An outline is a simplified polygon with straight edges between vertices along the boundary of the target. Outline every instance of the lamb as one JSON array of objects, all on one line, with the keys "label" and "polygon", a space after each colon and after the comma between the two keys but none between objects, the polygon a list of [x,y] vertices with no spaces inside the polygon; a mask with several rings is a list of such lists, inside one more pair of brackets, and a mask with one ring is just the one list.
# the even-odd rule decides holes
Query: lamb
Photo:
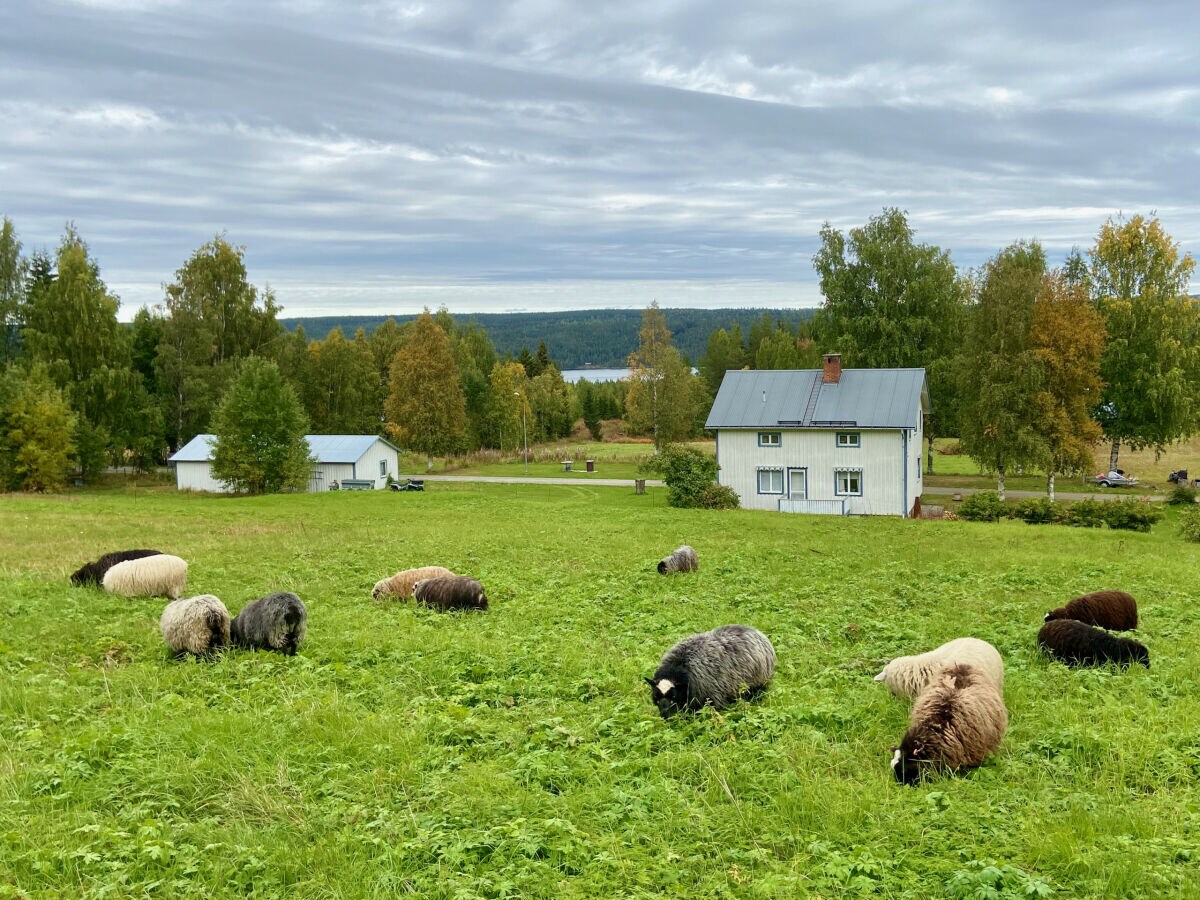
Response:
[{"label": "lamb", "polygon": [[413,588],[418,580],[452,576],[453,572],[441,566],[426,566],[401,571],[376,583],[372,592],[372,597],[377,600],[387,596],[393,595],[403,599],[407,599],[413,596]]},{"label": "lamb", "polygon": [[1081,666],[1100,665],[1111,661],[1125,668],[1135,662],[1151,667],[1147,647],[1136,641],[1112,635],[1102,629],[1072,619],[1056,619],[1045,623],[1038,634],[1038,644],[1048,654],[1069,666]]},{"label": "lamb", "polygon": [[150,549],[134,549],[111,552],[103,555],[97,561],[87,563],[80,568],[70,576],[71,583],[77,586],[91,585],[100,586],[107,571],[117,563],[157,555],[161,555],[161,551]]},{"label": "lamb", "polygon": [[160,620],[160,629],[165,642],[178,658],[189,653],[197,656],[209,654],[228,645],[230,638],[230,615],[225,606],[216,596],[206,594],[172,601],[165,607]]},{"label": "lamb", "polygon": [[165,595],[173,600],[180,597],[187,582],[188,563],[179,557],[167,554],[159,554],[118,563],[106,572],[102,581],[104,589],[111,593],[129,597]]},{"label": "lamb", "polygon": [[938,672],[946,666],[958,663],[967,663],[975,666],[992,679],[999,691],[1003,692],[1004,678],[1003,660],[994,646],[978,638],[965,637],[952,640],[924,654],[900,657],[892,660],[874,677],[874,681],[884,681],[895,695],[914,697],[920,694]]},{"label": "lamb", "polygon": [[475,579],[464,576],[451,575],[441,577],[421,579],[414,585],[413,594],[417,602],[440,611],[446,611],[454,609],[469,609],[488,610],[488,601],[481,583]]},{"label": "lamb", "polygon": [[1070,619],[1116,631],[1135,630],[1138,622],[1136,601],[1129,593],[1116,590],[1104,590],[1091,593],[1075,598],[1065,605],[1046,613],[1045,621]]},{"label": "lamb", "polygon": [[307,612],[304,604],[295,593],[282,592],[269,595],[254,601],[243,608],[230,625],[230,636],[233,643],[244,648],[276,650],[286,655],[295,655],[306,633]]},{"label": "lamb", "polygon": [[658,563],[657,570],[659,574],[668,574],[692,572],[698,571],[698,562],[695,550],[687,545],[682,545]]},{"label": "lamb", "polygon": [[908,728],[899,747],[895,748],[891,765],[897,782],[913,785],[931,771],[962,771],[978,766],[997,750],[1007,729],[1008,715],[998,687],[990,676],[977,666],[965,663],[958,663],[940,669],[914,703]]},{"label": "lamb", "polygon": [[761,632],[750,626],[734,624],[684,638],[667,651],[653,677],[645,679],[651,690],[652,699],[664,719],[684,710],[696,711],[707,705],[721,710],[743,696],[748,699],[759,695],[772,679],[777,657],[770,640]]}]

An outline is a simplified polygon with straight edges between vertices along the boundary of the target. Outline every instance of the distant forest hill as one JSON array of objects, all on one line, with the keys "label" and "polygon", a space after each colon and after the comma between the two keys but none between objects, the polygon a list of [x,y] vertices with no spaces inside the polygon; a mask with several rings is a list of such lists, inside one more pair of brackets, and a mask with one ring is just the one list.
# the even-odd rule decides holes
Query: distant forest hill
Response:
[{"label": "distant forest hill", "polygon": [[[561,369],[592,367],[618,368],[626,365],[628,356],[637,348],[642,311],[638,309],[603,309],[554,312],[451,314],[462,325],[473,321],[486,330],[498,353],[516,356],[524,346],[535,353],[541,341],[546,343],[550,356]],[[704,353],[711,332],[738,324],[746,335],[752,324],[766,314],[794,329],[799,322],[811,319],[816,309],[730,309],[662,309],[675,346],[694,364]],[[309,339],[322,339],[334,328],[340,326],[348,339],[361,327],[369,334],[389,316],[383,315],[280,318],[280,322],[290,331],[301,325]],[[393,317],[402,324],[416,317],[409,315]]]}]

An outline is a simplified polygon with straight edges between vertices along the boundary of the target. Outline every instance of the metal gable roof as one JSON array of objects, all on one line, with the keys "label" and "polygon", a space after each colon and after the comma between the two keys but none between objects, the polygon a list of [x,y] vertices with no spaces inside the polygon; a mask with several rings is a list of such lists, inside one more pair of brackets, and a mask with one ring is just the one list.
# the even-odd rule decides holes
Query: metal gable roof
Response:
[{"label": "metal gable roof", "polygon": [[[310,451],[319,463],[338,463],[353,464],[363,457],[377,441],[381,441],[393,449],[400,450],[384,438],[374,435],[305,435]],[[202,434],[195,437],[168,459],[169,462],[207,462],[212,460],[212,447],[216,436],[209,434]]]},{"label": "metal gable roof", "polygon": [[924,368],[905,369],[843,369],[838,383],[823,383],[821,370],[740,370],[726,372],[706,424],[706,428],[909,428],[917,426],[918,412],[929,408]]}]

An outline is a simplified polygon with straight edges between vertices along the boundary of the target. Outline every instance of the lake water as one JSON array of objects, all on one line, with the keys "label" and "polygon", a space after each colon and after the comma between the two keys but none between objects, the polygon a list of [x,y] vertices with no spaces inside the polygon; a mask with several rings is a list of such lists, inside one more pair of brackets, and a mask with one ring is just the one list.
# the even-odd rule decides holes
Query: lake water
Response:
[{"label": "lake water", "polygon": [[564,380],[569,383],[575,383],[582,379],[586,379],[591,383],[621,380],[629,376],[630,370],[626,368],[597,368],[595,369],[579,369],[563,370],[561,373]]}]

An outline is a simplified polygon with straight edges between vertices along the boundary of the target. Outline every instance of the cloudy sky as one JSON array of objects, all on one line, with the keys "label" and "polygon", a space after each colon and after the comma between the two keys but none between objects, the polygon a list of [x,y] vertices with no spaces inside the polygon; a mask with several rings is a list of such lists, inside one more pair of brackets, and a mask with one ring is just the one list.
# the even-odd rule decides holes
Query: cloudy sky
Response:
[{"label": "cloudy sky", "polygon": [[11,217],[27,250],[55,246],[67,219],[74,221],[124,305],[122,316],[161,299],[161,287],[196,248],[219,232],[244,248],[251,281],[273,286],[288,315],[411,311],[444,303],[454,312],[604,307],[814,305],[821,299],[811,261],[822,222],[850,229],[887,206],[906,208],[919,239],[948,248],[959,267],[975,266],[1015,238],[1039,238],[1055,262],[1074,244],[1086,249],[1109,214],[1155,211],[1183,247],[1200,256],[1200,6],[1186,2],[789,2],[706,0],[368,0],[4,0],[0,5],[0,214]]}]

